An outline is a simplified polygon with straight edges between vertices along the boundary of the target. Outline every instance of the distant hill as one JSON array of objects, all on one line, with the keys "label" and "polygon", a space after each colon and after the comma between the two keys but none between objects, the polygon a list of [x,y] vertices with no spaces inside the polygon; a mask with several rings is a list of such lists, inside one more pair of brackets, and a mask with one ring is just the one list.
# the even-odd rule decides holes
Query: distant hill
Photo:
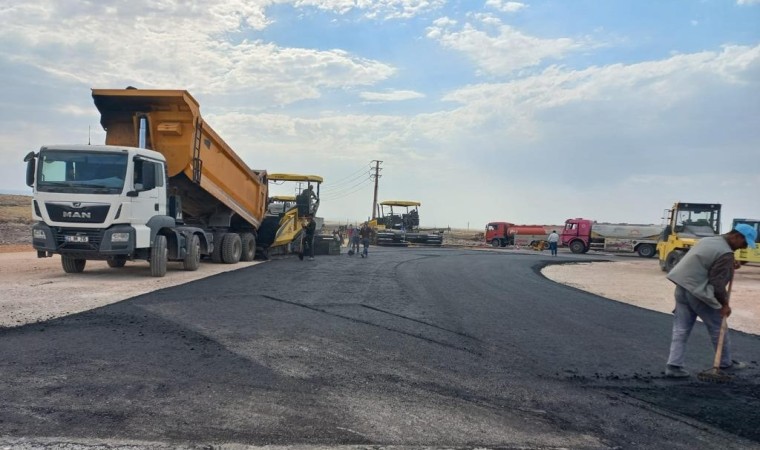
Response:
[{"label": "distant hill", "polygon": [[0,194],[0,223],[33,223],[31,215],[31,203],[32,197],[24,195],[16,195]]}]

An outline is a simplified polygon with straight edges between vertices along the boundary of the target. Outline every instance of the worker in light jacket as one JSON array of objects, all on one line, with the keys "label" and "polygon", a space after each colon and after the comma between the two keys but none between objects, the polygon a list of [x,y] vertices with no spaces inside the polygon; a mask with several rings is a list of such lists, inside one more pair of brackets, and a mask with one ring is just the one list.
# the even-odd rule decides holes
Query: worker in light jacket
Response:
[{"label": "worker in light jacket", "polygon": [[557,248],[559,240],[559,236],[556,230],[553,230],[548,236],[547,240],[549,244],[549,248],[552,256],[557,256]]},{"label": "worker in light jacket", "polygon": [[[723,317],[728,317],[731,313],[727,285],[732,278],[736,267],[734,253],[737,249],[754,248],[758,232],[752,227],[745,224],[739,224],[727,234],[699,239],[697,243],[668,274],[667,278],[675,284],[675,305],[670,352],[665,371],[667,377],[678,378],[688,377],[690,373],[683,368],[684,364],[686,344],[697,317],[704,321],[716,350]],[[726,330],[720,364],[722,370],[740,369],[746,367],[746,363],[737,361],[731,358],[730,339]]]}]

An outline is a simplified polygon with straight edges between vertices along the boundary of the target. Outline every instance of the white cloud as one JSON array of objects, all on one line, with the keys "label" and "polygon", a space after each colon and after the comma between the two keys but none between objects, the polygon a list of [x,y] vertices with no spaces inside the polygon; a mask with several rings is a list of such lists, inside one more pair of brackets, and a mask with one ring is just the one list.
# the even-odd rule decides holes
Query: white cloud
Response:
[{"label": "white cloud", "polygon": [[737,4],[740,5],[755,5],[760,4],[760,0],[737,0]]},{"label": "white cloud", "polygon": [[[760,44],[727,46],[717,51],[674,55],[663,60],[606,64],[576,69],[562,64],[569,55],[594,50],[597,45],[582,37],[538,37],[504,24],[494,15],[468,14],[439,17],[427,30],[427,50],[439,43],[436,66],[420,56],[416,74],[395,54],[390,57],[396,65],[343,50],[292,48],[254,38],[273,23],[266,8],[276,3],[385,20],[407,14],[427,15],[443,2],[343,0],[306,1],[286,0],[184,2],[167,0],[88,2],[37,0],[0,9],[0,75],[4,87],[0,101],[0,154],[8,163],[0,165],[1,186],[23,187],[23,153],[49,143],[87,143],[88,126],[93,125],[93,143],[102,142],[103,134],[89,94],[89,87],[186,88],[199,100],[205,120],[255,169],[321,174],[329,183],[375,159],[385,160],[380,199],[413,197],[423,202],[423,224],[481,227],[488,219],[550,223],[581,215],[608,221],[649,221],[674,201],[723,201],[729,214],[753,215],[746,205],[755,205],[760,179],[751,165],[731,163],[755,159],[760,138],[756,120],[760,111]],[[346,202],[326,202],[321,206],[327,218],[368,213],[371,194],[361,191]],[[490,82],[470,78],[464,58],[470,58]],[[390,83],[407,74],[419,84],[395,86]]]},{"label": "white cloud", "polygon": [[521,69],[537,66],[548,59],[559,60],[569,53],[590,48],[590,43],[567,38],[543,39],[527,35],[512,27],[504,24],[498,19],[488,15],[476,15],[473,22],[469,22],[457,27],[449,21],[436,21],[427,31],[427,37],[437,40],[443,47],[461,52],[468,56],[485,72],[495,75],[509,75]]},{"label": "white cloud", "polygon": [[[442,7],[446,4],[446,0],[326,0],[291,0],[295,6],[300,7],[309,6],[342,14],[355,10],[361,11],[366,17],[374,19],[407,19],[427,12],[436,10]],[[289,1],[284,2],[280,1],[282,3],[288,3]]]},{"label": "white cloud", "polygon": [[405,90],[391,90],[384,92],[361,92],[359,95],[362,99],[374,102],[379,102],[400,101],[413,99],[424,98],[424,94],[415,91]]},{"label": "white cloud", "polygon": [[516,12],[528,7],[526,4],[519,2],[500,0],[486,0],[485,6],[493,8],[503,12],[511,13]]},{"label": "white cloud", "polygon": [[130,84],[143,88],[185,87],[197,93],[223,93],[233,96],[244,92],[253,96],[259,102],[286,104],[300,100],[319,97],[322,89],[340,89],[350,86],[368,86],[392,76],[396,69],[383,63],[355,56],[341,50],[320,50],[280,47],[276,45],[242,38],[244,31],[265,27],[268,23],[263,10],[268,1],[257,4],[243,1],[213,0],[189,7],[181,2],[134,1],[127,6],[115,2],[83,3],[50,1],[22,6],[16,6],[0,11],[3,26],[0,30],[1,55],[12,61],[41,69],[57,78],[90,86],[125,86]]}]

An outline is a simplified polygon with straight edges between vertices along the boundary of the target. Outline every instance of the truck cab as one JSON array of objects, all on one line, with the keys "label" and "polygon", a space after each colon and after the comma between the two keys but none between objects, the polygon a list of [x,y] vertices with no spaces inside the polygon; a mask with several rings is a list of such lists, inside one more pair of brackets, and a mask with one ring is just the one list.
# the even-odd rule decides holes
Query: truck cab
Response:
[{"label": "truck cab", "polygon": [[485,236],[485,240],[487,244],[490,243],[494,248],[505,247],[509,241],[509,236],[508,232],[509,228],[513,224],[505,222],[491,222],[486,225]]},{"label": "truck cab", "polygon": [[[27,184],[33,188],[33,218],[38,221],[32,227],[33,245],[40,258],[60,254],[64,271],[71,273],[82,272],[87,260],[106,260],[111,267],[121,267],[129,259],[151,259],[151,251],[157,235],[166,229],[174,227],[182,219],[180,210],[169,207],[167,199],[166,162],[160,153],[145,149],[116,146],[43,146],[38,153],[31,152],[27,156]],[[176,253],[177,245],[170,246]],[[176,244],[173,239],[167,244]]]},{"label": "truck cab", "polygon": [[590,220],[579,218],[566,220],[564,227],[560,236],[560,245],[570,248],[571,252],[577,254],[589,252],[590,246],[591,233],[593,222]]}]

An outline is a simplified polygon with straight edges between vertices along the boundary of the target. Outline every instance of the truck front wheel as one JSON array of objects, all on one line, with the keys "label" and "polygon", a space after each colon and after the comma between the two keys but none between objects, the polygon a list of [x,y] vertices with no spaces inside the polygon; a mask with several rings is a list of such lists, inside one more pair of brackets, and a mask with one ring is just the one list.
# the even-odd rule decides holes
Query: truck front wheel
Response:
[{"label": "truck front wheel", "polygon": [[501,247],[501,243],[499,239],[493,239],[491,242],[492,247],[497,248]]},{"label": "truck front wheel", "polygon": [[63,270],[67,273],[80,273],[84,270],[86,263],[85,259],[74,258],[66,255],[62,255],[61,259]]},{"label": "truck front wheel", "polygon": [[655,254],[655,248],[653,245],[649,244],[643,244],[638,247],[637,252],[640,257],[649,258],[654,256]]},{"label": "truck front wheel", "polygon": [[255,237],[253,233],[240,233],[241,245],[241,254],[240,261],[252,261],[255,259],[256,251],[256,242]]},{"label": "truck front wheel", "polygon": [[242,252],[242,244],[240,236],[236,233],[226,233],[222,240],[222,262],[229,264],[234,264],[240,261],[240,259]]},{"label": "truck front wheel", "polygon": [[585,253],[586,249],[584,244],[582,241],[576,240],[571,243],[569,247],[572,253],[577,254]]},{"label": "truck front wheel", "polygon": [[168,258],[167,251],[167,240],[165,235],[157,235],[154,241],[151,249],[150,262],[150,266],[151,276],[156,277],[161,277],[165,276],[167,269],[167,262]]}]

